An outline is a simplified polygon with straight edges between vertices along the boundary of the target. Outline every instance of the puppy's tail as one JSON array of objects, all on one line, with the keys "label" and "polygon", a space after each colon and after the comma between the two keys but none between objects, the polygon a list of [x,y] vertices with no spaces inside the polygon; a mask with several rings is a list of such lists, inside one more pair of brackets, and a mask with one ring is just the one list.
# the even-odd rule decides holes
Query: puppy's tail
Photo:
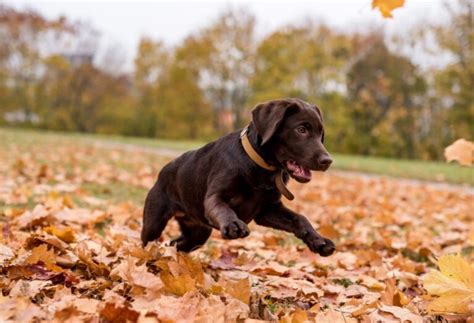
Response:
[{"label": "puppy's tail", "polygon": [[143,225],[141,233],[141,239],[144,247],[149,242],[158,239],[170,219],[173,215],[171,204],[166,195],[161,188],[158,181],[149,192],[146,198],[145,202],[143,218]]}]

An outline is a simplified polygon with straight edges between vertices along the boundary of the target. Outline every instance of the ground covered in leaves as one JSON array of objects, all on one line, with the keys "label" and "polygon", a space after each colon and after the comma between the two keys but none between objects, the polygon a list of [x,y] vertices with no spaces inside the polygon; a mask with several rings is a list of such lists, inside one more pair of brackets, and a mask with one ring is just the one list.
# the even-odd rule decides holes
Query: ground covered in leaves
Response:
[{"label": "ground covered in leaves", "polygon": [[161,240],[142,249],[139,238],[143,198],[154,181],[160,168],[169,158],[148,150],[126,146],[112,146],[73,139],[59,139],[52,135],[20,139],[5,135],[0,141],[0,289],[0,321],[5,321],[172,322],[176,321],[227,322],[247,319],[292,322],[353,322],[360,321],[385,322],[468,319],[469,314],[460,315],[436,314],[428,309],[435,296],[427,294],[422,277],[436,266],[436,259],[445,254],[460,253],[467,262],[474,260],[473,190],[465,187],[449,187],[337,172],[317,174],[309,185],[291,184],[297,199],[287,205],[308,217],[319,231],[336,242],[338,251],[328,259],[313,254],[298,240],[291,235],[250,224],[251,234],[246,240],[223,241],[216,231],[204,247],[190,255],[179,254],[166,243],[178,234],[177,224],[171,222]]}]

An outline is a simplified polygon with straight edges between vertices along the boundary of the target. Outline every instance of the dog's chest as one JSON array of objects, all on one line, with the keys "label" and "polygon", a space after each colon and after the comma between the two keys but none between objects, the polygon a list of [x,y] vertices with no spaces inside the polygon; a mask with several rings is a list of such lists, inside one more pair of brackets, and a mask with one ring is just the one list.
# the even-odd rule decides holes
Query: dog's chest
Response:
[{"label": "dog's chest", "polygon": [[279,197],[277,192],[274,186],[268,184],[262,185],[250,186],[244,186],[234,192],[233,196],[231,196],[228,202],[230,206],[241,220],[247,223],[253,220],[263,206],[268,204]]}]

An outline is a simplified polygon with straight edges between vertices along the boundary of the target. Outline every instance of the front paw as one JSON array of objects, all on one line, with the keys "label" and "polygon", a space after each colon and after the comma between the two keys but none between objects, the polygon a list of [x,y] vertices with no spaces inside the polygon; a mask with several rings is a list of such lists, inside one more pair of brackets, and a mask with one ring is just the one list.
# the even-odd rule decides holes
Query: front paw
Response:
[{"label": "front paw", "polygon": [[313,237],[306,239],[306,241],[305,242],[309,248],[312,252],[317,253],[322,256],[325,257],[329,256],[334,253],[335,249],[335,245],[334,244],[331,240],[321,237]]},{"label": "front paw", "polygon": [[248,227],[243,221],[239,220],[235,220],[228,223],[227,223],[220,228],[221,234],[224,239],[232,239],[243,238],[249,235],[250,232]]}]

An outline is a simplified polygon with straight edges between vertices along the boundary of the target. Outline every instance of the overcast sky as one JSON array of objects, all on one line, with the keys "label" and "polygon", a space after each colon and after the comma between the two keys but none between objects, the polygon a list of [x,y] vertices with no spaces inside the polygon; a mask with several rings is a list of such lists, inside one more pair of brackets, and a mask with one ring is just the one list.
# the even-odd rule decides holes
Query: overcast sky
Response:
[{"label": "overcast sky", "polygon": [[193,0],[183,1],[61,1],[25,1],[21,0],[9,1],[0,0],[0,2],[20,8],[25,7],[33,8],[49,18],[55,18],[62,14],[73,20],[89,21],[101,34],[100,42],[103,49],[114,45],[126,59],[127,70],[131,66],[138,42],[143,35],[162,40],[173,46],[190,33],[211,23],[225,8],[248,8],[257,18],[259,35],[263,35],[280,26],[307,18],[319,19],[337,28],[354,30],[369,25],[383,26],[390,32],[409,32],[411,26],[421,21],[435,21],[443,19],[443,0],[406,0],[405,7],[393,11],[394,19],[383,19],[378,11],[372,10],[370,0],[322,0],[300,1],[257,0],[251,1],[197,1]]}]

